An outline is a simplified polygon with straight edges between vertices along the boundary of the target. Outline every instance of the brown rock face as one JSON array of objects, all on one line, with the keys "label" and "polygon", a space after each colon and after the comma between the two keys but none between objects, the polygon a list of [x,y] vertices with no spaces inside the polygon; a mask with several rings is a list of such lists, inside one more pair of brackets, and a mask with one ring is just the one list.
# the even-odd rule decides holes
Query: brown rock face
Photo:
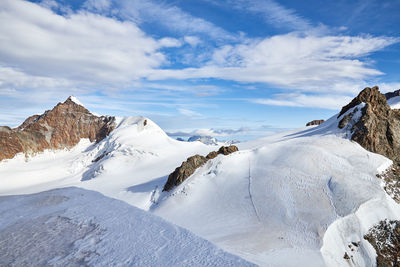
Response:
[{"label": "brown rock face", "polygon": [[[366,88],[355,98],[351,102],[351,103],[342,108],[339,117],[345,113],[350,109],[361,103],[365,103],[365,106],[361,110],[361,118],[352,126],[351,130],[352,134],[351,139],[355,141],[368,150],[385,156],[400,164],[400,110],[392,110],[387,103],[384,95],[380,93],[378,87],[374,87],[372,88]],[[344,128],[354,114],[350,113],[345,116],[339,123],[339,127]]]},{"label": "brown rock face", "polygon": [[400,221],[395,220],[391,221],[387,220],[384,220],[370,229],[364,237],[375,249],[377,254],[376,263],[377,267],[385,267],[400,266]]},{"label": "brown rock face", "polygon": [[114,117],[103,116],[99,117],[92,114],[84,107],[77,104],[69,98],[64,103],[60,103],[51,110],[47,111],[41,115],[35,115],[28,118],[18,127],[14,129],[7,127],[0,127],[0,161],[8,158],[12,158],[18,153],[22,152],[28,154],[40,152],[46,149],[56,149],[69,148],[74,146],[79,142],[81,138],[88,138],[92,141],[98,142],[105,138],[116,126]]},{"label": "brown rock face", "polygon": [[218,154],[228,155],[234,152],[235,152],[239,151],[237,147],[235,145],[232,145],[228,146],[223,146],[218,150]]},{"label": "brown rock face", "polygon": [[326,121],[324,120],[313,120],[309,122],[305,125],[308,126],[319,125],[323,123],[324,122]]},{"label": "brown rock face", "polygon": [[227,155],[232,153],[238,151],[238,147],[232,145],[228,147],[223,146],[217,151],[219,152],[214,151],[210,152],[206,157],[200,155],[196,155],[188,158],[187,161],[183,162],[180,167],[177,167],[174,172],[170,174],[166,183],[162,191],[169,191],[176,186],[180,184],[194,173],[196,169],[202,166],[209,160],[214,158],[220,154]]}]

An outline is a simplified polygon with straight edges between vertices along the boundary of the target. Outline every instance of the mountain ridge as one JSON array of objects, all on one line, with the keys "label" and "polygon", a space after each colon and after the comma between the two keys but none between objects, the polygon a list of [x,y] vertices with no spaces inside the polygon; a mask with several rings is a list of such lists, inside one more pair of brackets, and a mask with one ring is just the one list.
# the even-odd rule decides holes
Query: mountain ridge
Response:
[{"label": "mountain ridge", "polygon": [[109,116],[103,116],[99,117],[94,115],[78,102],[75,97],[71,96],[65,102],[59,103],[51,110],[47,110],[43,114],[30,116],[19,126],[13,129],[6,126],[0,126],[0,160],[13,158],[18,153],[30,154],[44,151],[46,149],[55,149],[70,148],[76,145],[83,138],[87,138],[92,142],[98,142],[105,138],[116,126],[115,117]]}]

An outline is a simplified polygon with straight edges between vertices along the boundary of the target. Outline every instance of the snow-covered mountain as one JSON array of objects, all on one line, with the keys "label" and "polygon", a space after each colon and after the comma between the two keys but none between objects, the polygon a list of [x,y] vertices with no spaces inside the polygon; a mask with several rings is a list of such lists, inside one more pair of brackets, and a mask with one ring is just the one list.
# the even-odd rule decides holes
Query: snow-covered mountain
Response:
[{"label": "snow-covered mountain", "polygon": [[218,142],[216,138],[211,136],[201,136],[195,135],[197,136],[192,136],[188,138],[188,142],[193,142],[198,141],[203,143],[207,145],[218,145]]},{"label": "snow-covered mountain", "polygon": [[[117,199],[146,211],[162,218],[188,230],[221,248],[246,260],[264,266],[375,266],[377,253],[372,244],[363,237],[375,226],[384,220],[400,220],[400,206],[384,190],[384,181],[375,176],[385,174],[396,161],[394,157],[372,153],[374,146],[352,139],[355,133],[362,134],[360,124],[366,121],[365,114],[380,114],[376,110],[387,110],[385,106],[375,106],[373,99],[381,99],[376,90],[367,91],[365,98],[361,97],[346,109],[318,126],[298,129],[239,144],[239,151],[226,155],[219,155],[207,161],[182,183],[169,191],[162,191],[169,174],[189,157],[197,154],[205,156],[216,147],[198,142],[181,142],[168,137],[163,130],[148,118],[140,117],[116,118],[116,128],[98,144],[83,138],[78,145],[69,150],[46,151],[27,157],[21,154],[0,162],[0,196],[37,193],[57,188],[75,186],[83,189],[65,189],[61,194],[72,194],[76,191],[89,199],[81,201],[87,203],[95,190],[106,196],[96,206],[96,201],[91,202],[90,209],[105,210],[107,197]],[[11,201],[15,203],[14,208],[23,212],[25,203],[30,196],[0,197],[0,208],[4,209]],[[0,221],[0,236],[8,236],[4,230],[8,220],[18,223],[18,213],[9,212],[11,218]],[[99,216],[98,225],[104,220]],[[225,265],[216,261],[216,265]]]}]

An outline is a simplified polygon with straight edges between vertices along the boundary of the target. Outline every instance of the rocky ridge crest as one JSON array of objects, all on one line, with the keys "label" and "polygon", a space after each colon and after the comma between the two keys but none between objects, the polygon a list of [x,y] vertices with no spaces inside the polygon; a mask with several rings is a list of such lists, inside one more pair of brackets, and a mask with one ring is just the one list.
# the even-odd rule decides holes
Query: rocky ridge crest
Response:
[{"label": "rocky ridge crest", "polygon": [[186,161],[181,164],[181,166],[176,168],[175,171],[170,174],[166,183],[162,191],[169,191],[176,186],[180,185],[184,181],[196,171],[196,169],[204,165],[208,160],[213,159],[219,155],[228,155],[239,150],[235,145],[231,145],[226,147],[222,146],[218,151],[213,151],[209,153],[206,157],[200,155],[196,155],[189,157]]},{"label": "rocky ridge crest", "polygon": [[310,126],[319,125],[325,122],[326,121],[322,119],[320,120],[313,120],[307,123],[306,122],[306,126]]},{"label": "rocky ridge crest", "polygon": [[348,105],[344,106],[339,114],[338,118],[343,117],[339,123],[339,128],[344,128],[351,121],[351,117],[354,116],[354,112],[347,112],[353,108],[364,102],[365,104],[361,109],[361,117],[351,126],[351,140],[356,142],[369,151],[383,155],[394,161],[395,163],[400,164],[400,110],[392,109],[390,107],[387,103],[385,95],[381,94],[378,87],[376,86],[371,88],[368,87],[361,91],[358,96],[353,99]]},{"label": "rocky ridge crest", "polygon": [[41,115],[34,115],[28,118],[19,126],[13,129],[6,126],[0,126],[0,160],[13,158],[18,153],[32,154],[43,151],[46,149],[57,149],[70,148],[79,143],[80,139],[87,138],[91,141],[99,142],[107,136],[116,126],[115,117],[107,116],[96,116],[91,113],[83,106],[74,102],[70,96],[65,102],[57,104],[52,110],[48,110]]}]

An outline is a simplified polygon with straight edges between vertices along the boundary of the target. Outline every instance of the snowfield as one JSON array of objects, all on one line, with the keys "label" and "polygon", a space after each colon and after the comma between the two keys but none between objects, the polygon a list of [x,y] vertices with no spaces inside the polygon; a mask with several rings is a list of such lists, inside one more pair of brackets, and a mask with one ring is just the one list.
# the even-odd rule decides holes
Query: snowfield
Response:
[{"label": "snowfield", "polygon": [[[178,187],[169,192],[161,192],[169,174],[188,157],[197,154],[205,155],[217,148],[197,142],[180,142],[170,138],[151,120],[141,117],[119,118],[117,127],[108,137],[98,144],[91,144],[84,140],[70,151],[47,151],[27,159],[22,155],[0,163],[0,195],[12,195],[34,193],[61,187],[74,186],[100,192],[106,196],[120,200],[166,219],[208,240],[228,252],[262,266],[350,266],[367,266],[375,264],[375,252],[372,246],[362,238],[369,228],[383,219],[400,219],[400,208],[384,191],[376,174],[388,168],[392,162],[384,157],[367,151],[356,143],[349,140],[349,127],[339,131],[337,126],[340,119],[333,117],[318,127],[309,127],[275,135],[237,145],[241,151],[225,156],[221,155],[209,161]],[[107,207],[105,202],[82,201],[82,210],[88,205],[99,212]],[[23,200],[31,196],[14,196],[6,199],[13,199],[15,209],[25,209]],[[348,245],[352,242],[360,242],[360,247],[352,250]],[[82,189],[83,197],[96,193]],[[0,209],[5,209],[9,202],[0,202]],[[361,106],[350,109],[347,113],[359,110]],[[344,252],[352,257],[348,260],[344,259]],[[13,219],[2,219],[2,225]],[[36,211],[31,207],[32,217]],[[95,222],[101,224],[103,218]]]},{"label": "snowfield", "polygon": [[0,266],[79,266],[83,265],[110,266],[253,266],[238,257],[228,254],[209,242],[198,237],[186,230],[169,223],[158,217],[131,206],[123,202],[105,197],[99,193],[82,189],[70,187],[29,195],[0,197],[0,256]]}]

